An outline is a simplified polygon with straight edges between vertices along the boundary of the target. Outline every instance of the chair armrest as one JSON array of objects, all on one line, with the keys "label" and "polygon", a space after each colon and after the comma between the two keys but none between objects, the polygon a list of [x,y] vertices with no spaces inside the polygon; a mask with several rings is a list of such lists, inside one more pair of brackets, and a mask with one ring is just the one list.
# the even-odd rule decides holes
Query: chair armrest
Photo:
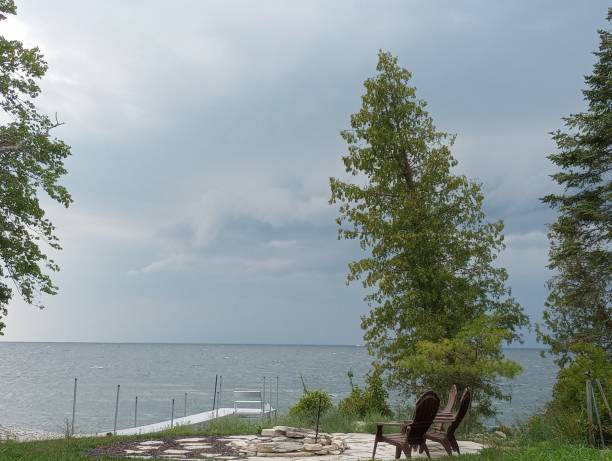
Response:
[{"label": "chair armrest", "polygon": [[376,422],[377,426],[399,426],[401,427],[406,425],[411,422],[409,421],[390,421],[386,422]]}]

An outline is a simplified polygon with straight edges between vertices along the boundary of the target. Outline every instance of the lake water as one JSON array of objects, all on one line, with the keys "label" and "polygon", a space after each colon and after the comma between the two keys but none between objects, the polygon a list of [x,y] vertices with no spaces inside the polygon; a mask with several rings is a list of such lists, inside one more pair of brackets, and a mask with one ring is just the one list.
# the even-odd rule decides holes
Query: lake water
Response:
[{"label": "lake water", "polygon": [[[118,423],[118,428],[131,427],[134,422],[134,397],[138,396],[138,425],[170,419],[171,399],[175,399],[175,416],[182,416],[184,412],[184,396],[187,392],[187,413],[194,413],[212,409],[215,375],[222,375],[221,406],[233,407],[233,389],[238,388],[262,388],[264,376],[268,387],[272,383],[272,404],[276,406],[276,381],[278,376],[278,405],[282,413],[302,395],[301,374],[309,388],[327,389],[337,401],[351,391],[346,375],[348,368],[354,371],[356,383],[361,384],[370,367],[371,359],[364,348],[348,346],[217,345],[197,344],[104,344],[82,343],[20,343],[0,342],[0,425],[12,424],[31,429],[60,432],[65,421],[71,417],[74,377],[78,378],[76,432],[102,432],[113,428],[117,384],[121,384]],[[513,393],[512,403],[500,402],[498,420],[509,424],[525,418],[543,406],[549,400],[557,369],[550,358],[541,358],[537,349],[508,349],[506,355],[522,364],[523,372],[517,379],[502,384]]]}]

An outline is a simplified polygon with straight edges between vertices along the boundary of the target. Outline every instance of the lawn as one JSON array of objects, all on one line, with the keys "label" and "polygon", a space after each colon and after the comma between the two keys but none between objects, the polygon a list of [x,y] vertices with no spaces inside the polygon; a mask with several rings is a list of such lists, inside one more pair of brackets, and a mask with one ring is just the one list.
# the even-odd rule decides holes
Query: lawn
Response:
[{"label": "lawn", "polygon": [[[129,437],[109,437],[104,439],[98,438],[80,438],[21,443],[10,441],[0,443],[0,461],[90,461],[94,459],[100,461],[112,461],[124,460],[127,458],[103,457],[91,458],[84,454],[97,446],[120,440],[129,440]],[[465,455],[455,458],[468,461],[612,461],[612,451],[603,451],[595,449],[565,445],[548,442],[525,447],[499,447],[486,449],[481,455]],[[194,434],[194,430],[184,431],[179,429],[165,435]],[[158,434],[154,438],[159,439],[165,436]]]}]

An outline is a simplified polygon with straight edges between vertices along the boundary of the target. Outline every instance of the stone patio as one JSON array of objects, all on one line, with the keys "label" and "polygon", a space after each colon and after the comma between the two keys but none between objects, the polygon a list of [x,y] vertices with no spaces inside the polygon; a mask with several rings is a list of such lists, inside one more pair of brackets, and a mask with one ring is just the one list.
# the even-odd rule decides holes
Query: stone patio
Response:
[{"label": "stone patio", "polygon": [[[123,454],[126,458],[139,459],[154,459],[177,460],[211,459],[221,461],[239,460],[252,461],[280,461],[296,461],[301,460],[316,461],[357,461],[370,459],[375,435],[362,433],[334,433],[322,435],[328,437],[328,454],[323,455],[324,450],[312,451],[302,451],[296,447],[282,446],[283,443],[297,445],[299,442],[290,442],[272,434],[262,435],[215,437],[208,436],[204,437],[182,438],[136,442],[129,448],[115,447],[115,455]],[[393,460],[395,455],[395,447],[380,442],[378,446],[376,460]],[[484,447],[480,444],[468,441],[458,441],[462,454],[477,453]],[[442,446],[433,442],[428,442],[430,453],[433,459],[448,456]],[[412,452],[412,459],[426,458],[425,453]],[[253,446],[258,446],[262,449],[253,455]],[[308,434],[305,442],[310,442]],[[342,448],[338,454],[337,446]],[[97,455],[105,454],[100,451]],[[287,451],[290,447],[294,451]]]}]

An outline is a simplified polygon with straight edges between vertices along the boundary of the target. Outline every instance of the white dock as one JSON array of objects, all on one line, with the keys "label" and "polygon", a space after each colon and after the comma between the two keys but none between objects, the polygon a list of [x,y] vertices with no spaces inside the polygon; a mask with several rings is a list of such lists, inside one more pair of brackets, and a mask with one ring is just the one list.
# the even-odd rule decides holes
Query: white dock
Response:
[{"label": "white dock", "polygon": [[[116,435],[124,436],[146,434],[160,432],[179,426],[188,426],[206,423],[218,418],[234,415],[256,418],[261,416],[266,417],[277,410],[269,407],[262,413],[261,409],[254,408],[252,409],[241,409],[237,414],[234,408],[221,408],[191,415],[185,417],[181,417],[152,424],[119,430],[116,431]],[[113,432],[113,430],[96,434],[102,436]]]}]

